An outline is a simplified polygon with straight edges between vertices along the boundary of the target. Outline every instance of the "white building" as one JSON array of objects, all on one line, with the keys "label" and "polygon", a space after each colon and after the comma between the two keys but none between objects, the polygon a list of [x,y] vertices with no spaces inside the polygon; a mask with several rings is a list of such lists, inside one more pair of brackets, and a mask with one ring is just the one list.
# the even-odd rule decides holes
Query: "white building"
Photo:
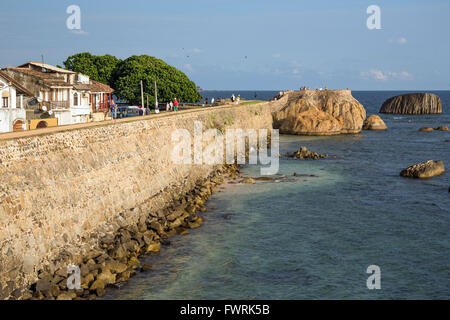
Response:
[{"label": "white building", "polygon": [[0,72],[0,133],[15,131],[22,131],[27,129],[26,114],[25,105],[27,104],[23,101],[33,97],[33,94],[8,75],[1,71]]},{"label": "white building", "polygon": [[[29,62],[17,67],[9,67],[5,69],[6,73],[16,80],[21,83],[38,97],[39,101],[39,108],[43,113],[47,112],[58,119],[58,125],[64,125],[87,122],[89,120],[91,111],[88,92],[89,88],[90,80],[88,76],[43,63],[35,62]],[[85,86],[80,88],[77,86]]]}]

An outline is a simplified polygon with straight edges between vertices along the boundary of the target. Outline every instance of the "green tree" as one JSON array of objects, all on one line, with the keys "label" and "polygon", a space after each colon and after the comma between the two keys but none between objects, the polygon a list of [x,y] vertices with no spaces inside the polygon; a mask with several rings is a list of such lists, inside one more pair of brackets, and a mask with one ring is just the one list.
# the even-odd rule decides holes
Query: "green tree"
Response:
[{"label": "green tree", "polygon": [[158,90],[158,101],[165,102],[172,100],[177,97],[178,101],[187,102],[199,102],[202,97],[197,91],[197,85],[192,81],[181,71],[159,59],[146,55],[137,56],[135,55],[119,63],[113,75],[113,87],[119,97],[126,100],[132,104],[141,104],[140,80],[143,80],[144,90],[144,97],[149,97],[149,103],[154,104],[154,81],[156,81]]},{"label": "green tree", "polygon": [[67,58],[63,63],[66,69],[76,72],[79,72],[88,75],[91,79],[107,84],[111,86],[113,81],[112,76],[114,71],[121,60],[111,55],[107,54],[103,56],[99,56],[93,55],[88,52],[84,52],[73,55]]}]

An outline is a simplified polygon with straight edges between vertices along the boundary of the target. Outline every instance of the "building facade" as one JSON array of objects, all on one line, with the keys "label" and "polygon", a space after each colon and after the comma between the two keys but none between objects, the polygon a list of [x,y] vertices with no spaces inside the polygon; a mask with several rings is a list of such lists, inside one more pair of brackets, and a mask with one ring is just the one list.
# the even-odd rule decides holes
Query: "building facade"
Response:
[{"label": "building facade", "polygon": [[56,118],[58,125],[64,125],[89,122],[89,121],[104,120],[108,117],[111,104],[111,96],[113,89],[106,85],[92,80],[88,76],[43,63],[33,62],[29,62],[17,67],[8,67],[3,71],[20,83],[37,97],[37,103],[27,105],[27,120]]},{"label": "building facade", "polygon": [[0,71],[0,133],[15,131],[22,131],[27,129],[26,113],[25,106],[28,101],[33,98],[33,94],[8,75]]}]

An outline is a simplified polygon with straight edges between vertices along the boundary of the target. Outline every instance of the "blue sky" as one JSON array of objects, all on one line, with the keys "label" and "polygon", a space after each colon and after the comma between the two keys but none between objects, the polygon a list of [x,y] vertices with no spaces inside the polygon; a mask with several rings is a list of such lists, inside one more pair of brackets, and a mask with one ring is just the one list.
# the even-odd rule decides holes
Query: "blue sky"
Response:
[{"label": "blue sky", "polygon": [[[136,0],[123,1],[85,0],[16,0],[0,2],[0,67],[15,66],[31,60],[40,62],[42,53],[46,63],[62,64],[66,57],[75,53],[88,51],[94,54],[110,54],[123,58],[136,54],[147,54],[160,58],[183,71],[203,89],[297,89],[301,86],[379,90],[450,89],[450,1],[382,0],[314,1],[286,0],[166,0],[162,1]],[[81,32],[74,32],[66,28],[66,7],[77,4],[81,10]],[[366,27],[367,7],[374,4],[381,8],[381,30],[370,30]]]}]

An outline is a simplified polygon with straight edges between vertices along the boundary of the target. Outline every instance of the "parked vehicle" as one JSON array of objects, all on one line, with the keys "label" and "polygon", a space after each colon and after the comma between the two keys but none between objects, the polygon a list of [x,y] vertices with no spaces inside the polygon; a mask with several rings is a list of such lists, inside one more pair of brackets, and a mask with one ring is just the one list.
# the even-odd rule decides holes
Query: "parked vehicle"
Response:
[{"label": "parked vehicle", "polygon": [[140,108],[136,106],[119,106],[117,112],[117,117],[118,119],[122,118],[131,117],[142,116],[143,114],[143,110]]}]

